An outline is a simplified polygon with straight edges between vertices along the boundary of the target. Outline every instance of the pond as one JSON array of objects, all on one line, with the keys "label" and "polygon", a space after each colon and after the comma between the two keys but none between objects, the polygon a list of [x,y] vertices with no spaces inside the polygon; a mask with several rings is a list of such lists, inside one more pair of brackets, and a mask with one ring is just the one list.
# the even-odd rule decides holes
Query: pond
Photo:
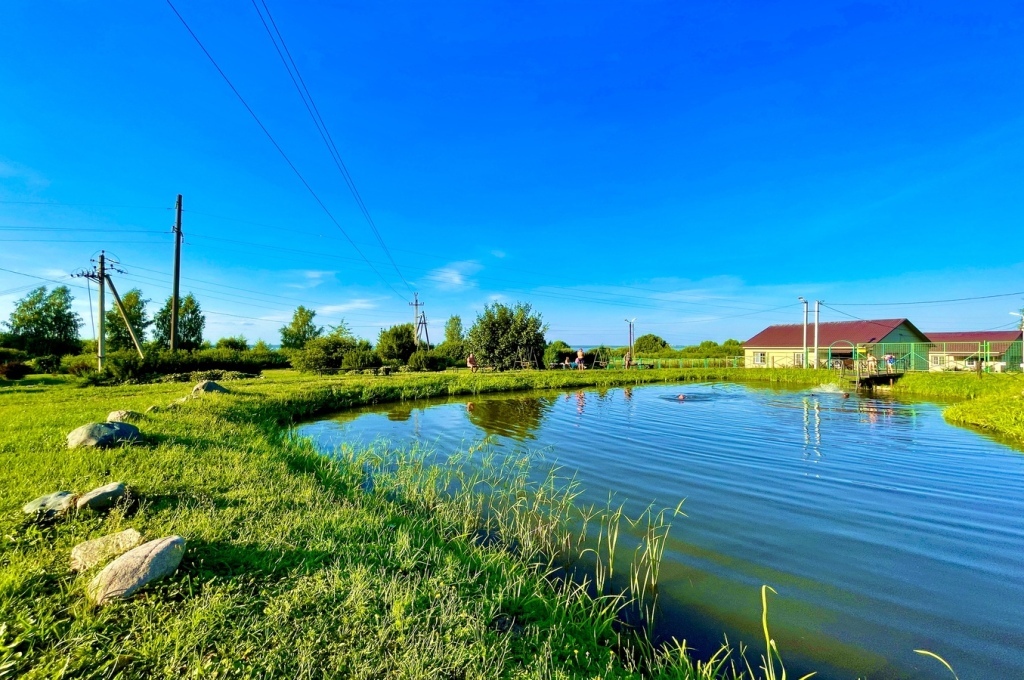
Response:
[{"label": "pond", "polygon": [[584,490],[580,502],[604,505],[610,492],[634,515],[651,503],[674,508],[681,498],[686,516],[675,519],[661,570],[658,636],[674,635],[709,655],[727,635],[752,646],[752,663],[763,645],[760,629],[760,586],[767,583],[779,592],[768,607],[772,631],[790,671],[818,671],[821,678],[952,678],[938,662],[913,652],[923,648],[942,655],[962,677],[1024,677],[1024,454],[976,433],[948,425],[941,416],[942,406],[818,390],[778,391],[729,384],[687,385],[481,396],[470,399],[395,404],[356,410],[298,428],[329,453],[343,443],[421,443],[446,454],[486,439],[501,452],[538,451],[576,476]]}]

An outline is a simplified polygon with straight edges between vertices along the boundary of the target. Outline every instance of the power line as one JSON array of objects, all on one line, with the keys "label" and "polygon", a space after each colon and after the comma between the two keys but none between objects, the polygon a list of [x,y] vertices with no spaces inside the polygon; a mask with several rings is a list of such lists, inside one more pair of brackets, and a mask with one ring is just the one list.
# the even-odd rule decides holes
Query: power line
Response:
[{"label": "power line", "polygon": [[405,297],[387,281],[366,257],[334,216],[262,122],[197,36],[183,17],[178,11],[171,0],[165,0],[171,9],[226,83],[304,186],[324,212],[376,275],[400,298],[407,301]]},{"label": "power line", "polygon": [[88,203],[64,203],[52,201],[20,201],[0,200],[0,204],[29,205],[44,205],[60,207],[94,207],[117,208],[148,210],[170,210],[171,208],[164,206],[117,205]]},{"label": "power line", "polygon": [[255,0],[251,0],[253,5],[285,68],[330,155],[377,240],[399,277],[409,289],[413,289],[400,270],[382,237],[352,178],[307,86],[265,1],[259,0],[273,28],[272,32]]},{"label": "power line", "polygon": [[1024,295],[1024,291],[1010,293],[958,298],[952,299],[902,302],[868,303],[833,303],[840,306],[899,306],[906,305],[937,304],[962,302]]},{"label": "power line", "polygon": [[0,268],[0,271],[7,272],[13,274],[64,285],[65,286],[83,289],[84,287],[79,285],[55,279],[24,273],[4,268]]}]

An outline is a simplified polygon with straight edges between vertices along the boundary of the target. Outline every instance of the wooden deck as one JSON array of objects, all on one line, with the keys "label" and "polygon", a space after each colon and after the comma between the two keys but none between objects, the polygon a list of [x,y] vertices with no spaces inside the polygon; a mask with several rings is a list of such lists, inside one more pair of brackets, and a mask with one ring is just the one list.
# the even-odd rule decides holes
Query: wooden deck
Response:
[{"label": "wooden deck", "polygon": [[859,376],[855,373],[848,373],[842,377],[851,384],[860,387],[872,388],[876,386],[887,386],[893,384],[906,374],[903,372],[892,372],[894,373],[878,372],[880,373],[862,374]]}]

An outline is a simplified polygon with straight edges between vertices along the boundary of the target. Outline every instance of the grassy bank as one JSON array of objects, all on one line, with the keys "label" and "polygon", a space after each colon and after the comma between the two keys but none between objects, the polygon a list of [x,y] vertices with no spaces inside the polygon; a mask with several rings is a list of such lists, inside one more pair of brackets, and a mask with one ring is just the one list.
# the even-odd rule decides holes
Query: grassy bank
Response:
[{"label": "grassy bank", "polygon": [[[48,377],[0,387],[0,577],[0,677],[322,677],[522,678],[601,677],[732,677],[733,671],[696,666],[677,647],[655,656],[614,628],[616,600],[590,598],[581,590],[544,577],[530,553],[503,543],[481,545],[476,532],[479,507],[470,496],[449,499],[401,469],[391,482],[379,476],[371,489],[364,484],[367,458],[329,461],[304,441],[290,439],[280,424],[353,405],[424,397],[542,388],[570,388],[665,381],[738,379],[747,372],[726,370],[535,372],[512,374],[443,374],[313,379],[287,372],[273,373],[265,379],[231,382],[231,395],[209,397],[151,414],[141,423],[145,443],[110,451],[66,450],[64,435],[83,423],[104,420],[110,410],[164,406],[187,393],[188,385],[163,384],[83,389]],[[180,533],[189,545],[179,572],[128,602],[99,609],[88,607],[83,594],[90,575],[76,577],[68,570],[68,553],[76,543],[130,527],[150,538]],[[138,502],[101,515],[79,514],[47,527],[26,523],[19,506],[38,495],[60,489],[82,492],[111,481],[126,481]],[[764,371],[753,377],[771,384],[808,384],[799,371]]]},{"label": "grassy bank", "polygon": [[945,418],[953,424],[978,428],[991,432],[1020,445],[1024,445],[1024,374],[985,374],[980,377],[972,373],[920,373],[906,375],[893,388],[893,394],[930,398],[962,400],[948,407],[944,413]]}]

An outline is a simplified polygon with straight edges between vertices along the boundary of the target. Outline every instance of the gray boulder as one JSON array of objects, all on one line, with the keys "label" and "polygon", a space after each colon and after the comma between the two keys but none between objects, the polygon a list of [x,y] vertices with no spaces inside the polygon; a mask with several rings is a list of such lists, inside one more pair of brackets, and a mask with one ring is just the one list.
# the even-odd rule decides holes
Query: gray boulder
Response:
[{"label": "gray boulder", "polygon": [[102,448],[115,446],[123,442],[129,443],[137,441],[141,436],[138,428],[130,424],[117,422],[92,423],[79,427],[68,434],[67,439],[68,448],[86,447],[98,447]]},{"label": "gray boulder", "polygon": [[126,488],[124,482],[115,482],[92,490],[79,497],[76,502],[76,506],[78,510],[88,509],[95,510],[100,510],[108,508],[112,506],[126,494]]},{"label": "gray boulder", "polygon": [[74,507],[75,499],[75,495],[67,491],[58,491],[40,497],[30,502],[23,506],[24,513],[30,515],[36,515],[45,518],[51,518],[65,513]]},{"label": "gray boulder", "polygon": [[108,414],[107,422],[137,422],[143,419],[143,415],[135,411],[127,410],[116,410]]},{"label": "gray boulder", "polygon": [[142,539],[141,534],[133,528],[127,530],[78,544],[71,551],[71,570],[76,571],[85,571],[98,564],[134,548],[140,544]]},{"label": "gray boulder", "polygon": [[185,551],[185,540],[179,536],[169,536],[148,542],[125,553],[109,564],[91,581],[87,589],[87,595],[91,601],[98,605],[102,605],[114,600],[127,599],[147,584],[171,574],[175,571],[180,563]]},{"label": "gray boulder", "polygon": [[191,393],[193,397],[197,397],[201,396],[205,393],[226,393],[229,391],[212,380],[204,380],[194,386]]}]

